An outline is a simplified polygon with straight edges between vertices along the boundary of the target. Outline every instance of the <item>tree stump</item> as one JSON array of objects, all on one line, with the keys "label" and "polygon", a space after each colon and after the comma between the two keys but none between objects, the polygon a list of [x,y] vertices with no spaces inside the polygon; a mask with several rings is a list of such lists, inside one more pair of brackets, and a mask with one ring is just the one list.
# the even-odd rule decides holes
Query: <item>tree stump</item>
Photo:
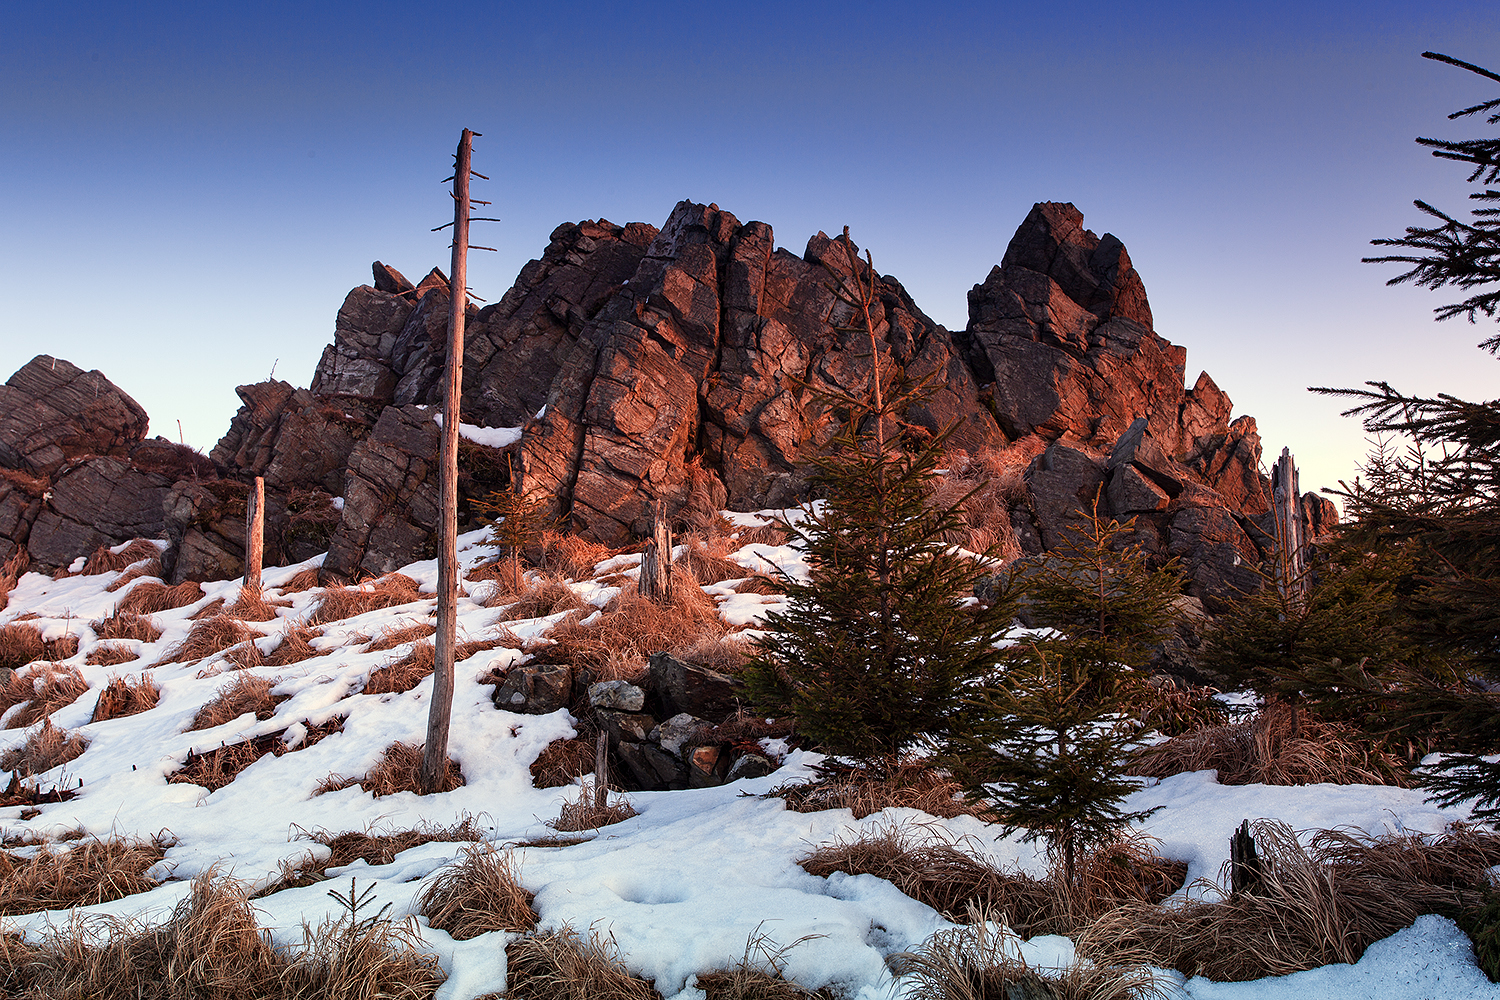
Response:
[{"label": "tree stump", "polygon": [[1231,896],[1237,896],[1243,893],[1252,893],[1261,885],[1263,873],[1262,863],[1258,855],[1255,840],[1250,831],[1248,819],[1245,819],[1230,840],[1230,870]]},{"label": "tree stump", "polygon": [[672,597],[672,575],[671,571],[672,535],[669,526],[659,507],[653,509],[653,536],[643,550],[641,568],[638,584],[638,590],[641,596],[657,604],[669,604]]}]

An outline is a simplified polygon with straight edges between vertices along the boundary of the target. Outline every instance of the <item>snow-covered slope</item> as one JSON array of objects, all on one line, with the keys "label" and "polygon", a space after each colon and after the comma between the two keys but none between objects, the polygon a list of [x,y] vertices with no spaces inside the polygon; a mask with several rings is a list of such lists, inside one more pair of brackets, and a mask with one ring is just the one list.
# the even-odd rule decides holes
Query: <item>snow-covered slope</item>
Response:
[{"label": "snow-covered slope", "polygon": [[[194,613],[214,598],[234,599],[239,581],[207,584],[203,602],[154,615],[163,636],[137,645],[138,659],[108,667],[84,664],[99,641],[87,624],[108,615],[129,590],[106,591],[119,573],[56,580],[30,573],[19,582],[0,618],[0,626],[24,615],[48,637],[79,636],[76,664],[90,691],[53,715],[53,722],[90,740],[84,755],[38,778],[42,787],[78,787],[77,795],[23,821],[21,807],[0,808],[0,833],[58,836],[76,827],[98,836],[176,837],[157,873],[167,880],[149,892],[90,908],[108,914],[161,918],[186,894],[191,877],[212,868],[258,886],[273,880],[282,864],[326,848],[297,836],[304,830],[394,830],[471,818],[497,846],[542,837],[575,788],[534,789],[528,768],[549,741],[574,734],[569,715],[520,716],[496,709],[479,677],[522,656],[509,647],[484,650],[459,663],[449,751],[467,778],[462,789],[426,798],[403,792],[377,799],[357,786],[314,795],[328,775],[363,775],[393,741],[422,742],[432,679],[403,694],[362,694],[371,671],[401,655],[403,648],[369,653],[361,640],[432,614],[431,598],[330,624],[313,643],[325,654],[287,666],[231,670],[222,655],[151,670],[162,693],[157,707],[136,715],[90,724],[98,694],[114,676],[136,677],[188,634]],[[794,863],[813,846],[861,829],[911,821],[968,841],[1001,862],[1040,870],[1037,852],[969,817],[941,820],[909,810],[891,810],[856,821],[847,810],[799,814],[757,794],[807,774],[814,756],[794,751],[776,774],[723,787],[630,795],[638,815],[572,847],[519,847],[521,879],[535,895],[542,924],[612,933],[631,969],[654,979],[664,996],[697,997],[692,974],[735,963],[758,932],[782,946],[807,937],[785,954],[787,976],[811,988],[831,984],[870,1000],[899,995],[907,988],[887,970],[886,959],[953,925],[872,875],[814,878]],[[1146,783],[1126,805],[1131,810],[1161,807],[1141,828],[1161,841],[1162,854],[1190,862],[1189,878],[1215,875],[1226,857],[1229,833],[1245,818],[1275,817],[1298,829],[1345,826],[1371,833],[1437,831],[1467,814],[1426,804],[1418,791],[1366,786],[1224,787],[1202,771]],[[1335,966],[1243,985],[1172,979],[1190,996],[1204,998],[1500,996],[1474,965],[1467,939],[1446,919],[1427,917],[1370,949],[1357,966]],[[429,843],[376,868],[362,862],[327,873],[337,880],[257,898],[260,919],[279,943],[301,942],[301,927],[341,910],[326,890],[357,876],[401,917],[437,868],[461,855],[464,844]],[[338,716],[343,729],[303,749],[262,757],[221,790],[164,781],[193,752],[273,733],[297,734]],[[420,922],[423,945],[438,956],[449,978],[439,996],[458,1000],[497,990],[503,986],[505,933],[459,942]],[[213,729],[185,732],[199,709],[240,675],[264,676],[283,699],[267,721],[248,714]],[[495,636],[503,610],[482,604],[489,583],[478,582],[459,601],[460,640]],[[276,633],[305,621],[318,594],[289,594],[275,621],[253,624],[269,653]],[[725,618],[746,624],[770,606],[763,597],[719,593]],[[49,912],[0,919],[0,927],[37,935],[68,914]],[[1061,963],[1072,953],[1067,939],[1047,938],[1025,946],[1032,961]],[[748,565],[798,565],[795,551],[760,546],[739,555]],[[265,572],[267,595],[316,561]],[[423,561],[401,570],[432,592],[436,563]],[[522,640],[542,635],[554,619],[507,623]],[[471,566],[486,554],[475,534],[462,539],[461,560]],[[602,605],[613,591],[588,581],[575,586],[585,600]],[[0,752],[21,744],[27,730],[0,731]]]}]

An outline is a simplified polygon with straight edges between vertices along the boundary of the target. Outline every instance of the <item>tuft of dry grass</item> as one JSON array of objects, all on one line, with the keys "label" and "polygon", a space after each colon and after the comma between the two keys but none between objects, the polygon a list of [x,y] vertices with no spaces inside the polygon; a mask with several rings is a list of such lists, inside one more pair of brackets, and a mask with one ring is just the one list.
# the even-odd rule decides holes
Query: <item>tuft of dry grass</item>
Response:
[{"label": "tuft of dry grass", "polygon": [[575,592],[563,581],[547,576],[540,576],[528,581],[518,590],[499,588],[492,592],[483,602],[486,607],[505,607],[504,621],[517,621],[548,616],[567,611],[581,610],[585,605]]},{"label": "tuft of dry grass", "polygon": [[435,648],[432,643],[420,642],[414,646],[408,654],[372,671],[364,690],[366,694],[402,693],[412,689],[425,678],[433,673],[435,662]]},{"label": "tuft of dry grass", "polygon": [[173,586],[151,580],[144,580],[133,585],[116,606],[115,615],[126,614],[148,615],[190,605],[202,599],[205,595],[200,585],[192,580]]},{"label": "tuft of dry grass", "polygon": [[11,623],[0,628],[0,667],[18,669],[36,661],[44,659],[46,646],[42,631],[34,625]]},{"label": "tuft of dry grass", "polygon": [[851,874],[871,874],[887,880],[907,895],[961,923],[977,910],[1005,913],[1008,925],[1027,938],[1040,934],[1073,934],[1123,903],[1157,904],[1179,888],[1186,874],[1187,864],[1160,859],[1145,838],[1124,839],[1084,857],[1078,862],[1075,884],[1068,886],[1055,874],[1042,878],[1003,869],[962,849],[963,841],[946,840],[939,827],[922,836],[910,828],[890,825],[819,846],[797,863],[811,874],[824,878],[838,870]]},{"label": "tuft of dry grass", "polygon": [[7,724],[6,729],[24,728],[46,718],[56,711],[73,703],[89,689],[77,667],[68,666],[59,667],[49,663],[36,663],[24,672],[13,675],[10,682],[0,694],[0,713],[24,702],[24,706],[12,715]]},{"label": "tuft of dry grass", "polygon": [[95,905],[149,890],[158,883],[145,873],[163,859],[172,839],[164,837],[149,841],[112,837],[106,840],[93,839],[79,840],[67,848],[43,843],[35,852],[24,858],[0,851],[0,914],[13,915],[77,906]]},{"label": "tuft of dry grass", "polygon": [[1163,1000],[1175,994],[1168,980],[1149,969],[1145,957],[1117,952],[1111,961],[1078,961],[1063,969],[1027,967],[1019,952],[1020,937],[1004,927],[1002,915],[976,910],[969,913],[968,925],[937,932],[915,953],[901,954],[899,972],[913,985],[905,995],[921,1000],[1120,1000]]},{"label": "tuft of dry grass", "polygon": [[320,625],[349,618],[375,610],[381,610],[421,600],[418,581],[399,573],[391,573],[376,580],[355,587],[326,589],[308,620],[309,625]]},{"label": "tuft of dry grass", "polygon": [[592,578],[594,574],[594,567],[614,554],[609,548],[597,542],[575,535],[548,529],[541,532],[542,566],[566,578],[581,580]]},{"label": "tuft of dry grass", "polygon": [[145,672],[133,681],[117,676],[111,678],[105,688],[100,694],[90,721],[96,722],[138,714],[154,708],[158,702],[160,692],[150,672]]},{"label": "tuft of dry grass", "polygon": [[348,831],[335,834],[325,830],[299,833],[299,839],[308,840],[327,846],[331,853],[325,867],[343,867],[361,859],[371,866],[390,865],[397,855],[414,847],[433,842],[480,842],[484,837],[472,817],[466,816],[457,823],[447,827],[424,824],[405,830],[377,834],[372,828],[364,831]]},{"label": "tuft of dry grass", "polygon": [[212,792],[228,785],[246,768],[268,754],[278,757],[313,746],[322,739],[342,730],[343,718],[335,718],[318,726],[308,726],[306,734],[295,747],[288,747],[285,730],[230,744],[222,744],[217,748],[199,753],[190,750],[181,767],[167,776],[167,783],[188,783],[198,785]]},{"label": "tuft of dry grass", "polygon": [[148,643],[154,642],[161,637],[162,632],[154,623],[149,614],[139,614],[117,610],[111,616],[91,623],[90,626],[98,638],[104,640],[136,640]]},{"label": "tuft of dry grass", "polygon": [[19,548],[0,565],[0,611],[8,604],[9,595],[29,566],[30,560],[28,551],[23,548]]},{"label": "tuft of dry grass", "polygon": [[753,575],[751,571],[729,557],[732,552],[740,546],[738,542],[720,534],[689,533],[681,537],[682,552],[673,559],[673,574],[681,570],[691,574],[695,580],[701,583],[715,583],[728,580],[736,580]]},{"label": "tuft of dry grass", "polygon": [[747,642],[731,634],[718,638],[703,637],[690,644],[673,648],[668,651],[676,658],[729,675],[740,674],[753,655]]},{"label": "tuft of dry grass", "polygon": [[532,905],[534,895],[523,888],[519,882],[518,863],[512,851],[498,851],[487,842],[479,841],[469,848],[461,861],[444,867],[418,897],[416,903],[418,911],[429,919],[430,925],[448,932],[455,940],[466,940],[491,931],[527,932],[534,928],[539,917]]},{"label": "tuft of dry grass", "polygon": [[238,673],[234,680],[220,690],[219,694],[200,708],[187,731],[191,732],[204,730],[228,723],[247,713],[253,713],[259,720],[266,720],[274,715],[276,705],[280,699],[273,698],[270,692],[273,681],[257,676]]},{"label": "tuft of dry grass", "polygon": [[317,567],[310,567],[300,571],[292,576],[288,581],[275,588],[280,594],[285,595],[302,592],[319,587],[319,572]]},{"label": "tuft of dry grass", "polygon": [[197,621],[182,641],[164,653],[155,665],[160,665],[176,662],[191,663],[259,637],[259,633],[250,629],[240,620],[225,614],[219,614]]},{"label": "tuft of dry grass", "polygon": [[982,803],[964,799],[962,786],[944,771],[935,768],[926,760],[910,760],[875,769],[854,767],[831,769],[815,782],[781,786],[769,794],[784,800],[789,811],[814,812],[831,809],[850,809],[857,820],[887,808],[914,808],[945,819],[965,814],[988,820],[988,808]]},{"label": "tuft of dry grass", "polygon": [[647,657],[657,652],[688,647],[723,638],[728,630],[712,600],[685,574],[675,576],[671,603],[662,606],[639,596],[632,587],[620,591],[589,626],[566,618],[547,633],[555,641],[548,654],[555,661],[590,668],[597,679],[630,679],[644,671]]},{"label": "tuft of dry grass", "polygon": [[1399,759],[1359,735],[1351,726],[1324,721],[1302,712],[1299,735],[1293,736],[1291,711],[1284,706],[1271,706],[1246,721],[1202,728],[1136,752],[1127,766],[1128,773],[1161,778],[1187,771],[1218,769],[1218,783],[1226,785],[1258,784],[1297,785],[1321,783],[1411,786],[1413,779]]},{"label": "tuft of dry grass", "polygon": [[142,561],[154,561],[159,569],[160,548],[152,541],[141,538],[136,538],[127,543],[119,553],[113,552],[109,546],[100,546],[87,559],[83,568],[77,575],[94,575],[125,570]]},{"label": "tuft of dry grass", "polygon": [[763,544],[774,547],[786,544],[791,537],[790,533],[773,522],[751,527],[743,527],[735,529],[734,538],[736,545],[741,548],[754,544]]},{"label": "tuft of dry grass", "polygon": [[[378,763],[362,777],[351,778],[332,774],[319,785],[313,794],[321,794],[357,785],[377,798],[405,791],[419,792],[418,773],[422,764],[423,746],[396,741],[387,747]],[[439,793],[452,791],[463,786],[465,782],[459,765],[449,758],[443,780],[437,790]]]},{"label": "tuft of dry grass", "polygon": [[333,650],[320,650],[312,646],[311,640],[322,634],[319,630],[306,625],[292,625],[283,632],[275,649],[269,655],[262,657],[262,666],[284,666],[301,662],[307,659],[328,655]]},{"label": "tuft of dry grass", "polygon": [[291,602],[268,600],[263,591],[252,588],[242,587],[233,602],[223,609],[223,613],[230,617],[249,622],[263,622],[275,620],[278,609],[289,607]]},{"label": "tuft of dry grass", "polygon": [[595,766],[596,740],[581,735],[575,738],[554,740],[545,747],[530,767],[534,788],[564,787],[573,784],[576,779],[592,772]]},{"label": "tuft of dry grass", "polygon": [[49,718],[44,718],[40,726],[31,732],[24,743],[0,754],[0,770],[13,772],[17,775],[26,776],[43,773],[77,758],[85,752],[89,741],[79,735],[53,726]]},{"label": "tuft of dry grass", "polygon": [[597,803],[595,790],[589,783],[581,786],[577,799],[565,801],[561,808],[559,816],[547,825],[561,832],[573,832],[596,829],[624,821],[638,814],[628,800],[621,798],[610,804],[606,791],[605,802],[601,805]]},{"label": "tuft of dry grass", "polygon": [[705,993],[706,1000],[834,1000],[836,994],[828,988],[811,991],[785,979],[785,954],[808,938],[799,939],[786,946],[777,947],[767,935],[758,931],[748,939],[744,954],[739,962],[730,967],[695,974],[696,987]]},{"label": "tuft of dry grass", "polygon": [[570,926],[520,938],[507,946],[507,998],[514,1000],[661,1000],[651,981],[632,976],[621,961],[613,938],[604,939],[591,932],[587,938],[582,938]]},{"label": "tuft of dry grass", "polygon": [[999,449],[984,449],[972,456],[959,453],[953,456],[948,474],[934,488],[932,502],[939,507],[957,505],[964,529],[945,537],[945,541],[975,552],[983,552],[992,548],[997,556],[1007,562],[1023,554],[1011,520],[1011,508],[1028,503],[1023,474],[1044,443],[1037,439],[1030,439]]},{"label": "tuft of dry grass", "polygon": [[437,628],[428,622],[414,622],[404,625],[395,625],[388,627],[366,647],[368,651],[383,651],[405,644],[419,641],[435,634]]},{"label": "tuft of dry grass", "polygon": [[1228,724],[1231,717],[1228,707],[1214,696],[1219,692],[1210,686],[1180,685],[1172,678],[1156,675],[1144,683],[1130,685],[1128,691],[1132,703],[1128,713],[1147,730],[1153,730],[1170,737],[1183,735],[1209,727]]},{"label": "tuft of dry grass", "polygon": [[92,666],[114,666],[138,660],[140,655],[132,647],[116,643],[103,643],[96,646],[85,658],[85,664]]},{"label": "tuft of dry grass", "polygon": [[1079,941],[1079,955],[1109,961],[1122,950],[1143,956],[1152,964],[1219,981],[1248,981],[1338,963],[1354,964],[1370,944],[1403,928],[1424,912],[1454,912],[1481,899],[1489,886],[1488,869],[1500,855],[1500,837],[1459,830],[1431,840],[1415,837],[1364,839],[1338,831],[1319,831],[1305,848],[1286,824],[1265,820],[1251,824],[1259,855],[1260,874],[1252,888],[1218,901],[1195,900],[1167,908],[1128,903],[1097,920]]}]

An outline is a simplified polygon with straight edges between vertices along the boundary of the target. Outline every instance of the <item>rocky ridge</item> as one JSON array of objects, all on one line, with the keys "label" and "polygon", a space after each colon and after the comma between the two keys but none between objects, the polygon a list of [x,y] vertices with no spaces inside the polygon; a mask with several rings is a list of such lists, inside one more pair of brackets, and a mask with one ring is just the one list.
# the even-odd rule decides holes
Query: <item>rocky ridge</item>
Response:
[{"label": "rocky ridge", "polygon": [[[785,506],[804,497],[803,463],[827,446],[838,424],[827,395],[862,391],[870,372],[869,345],[853,327],[852,305],[835,288],[868,277],[856,247],[818,232],[799,256],[776,246],[771,226],[685,200],[660,227],[592,221],[560,226],[499,302],[467,314],[462,419],[477,428],[522,427],[520,440],[502,449],[465,441],[461,461],[465,501],[506,485],[513,470],[579,532],[614,545],[645,534],[654,507],[685,524],[699,523],[717,509]],[[268,559],[302,558],[326,549],[325,577],[344,581],[382,573],[430,553],[438,513],[434,471],[450,287],[435,268],[416,284],[377,261],[371,283],[349,292],[308,389],[273,380],[238,388],[243,405],[208,461],[164,440],[144,441],[145,412],[98,373],[39,356],[0,387],[0,559],[25,554],[37,568],[56,569],[99,546],[141,535],[168,538],[167,569],[174,580],[233,576],[242,557],[245,483],[264,475],[268,494]],[[873,316],[883,367],[936,387],[903,429],[916,440],[954,425],[949,447],[973,453],[996,448],[1031,458],[1011,521],[1023,552],[1044,552],[1096,497],[1103,516],[1136,517],[1137,538],[1153,555],[1181,557],[1193,594],[1211,601],[1255,584],[1273,529],[1257,429],[1204,372],[1188,387],[1185,350],[1156,334],[1142,280],[1118,238],[1091,234],[1073,205],[1043,202],[1024,219],[1000,262],[969,294],[969,323],[951,332],[922,313],[895,277],[876,275]],[[1308,494],[1301,499],[1308,537],[1316,537],[1334,518],[1328,501]]]}]

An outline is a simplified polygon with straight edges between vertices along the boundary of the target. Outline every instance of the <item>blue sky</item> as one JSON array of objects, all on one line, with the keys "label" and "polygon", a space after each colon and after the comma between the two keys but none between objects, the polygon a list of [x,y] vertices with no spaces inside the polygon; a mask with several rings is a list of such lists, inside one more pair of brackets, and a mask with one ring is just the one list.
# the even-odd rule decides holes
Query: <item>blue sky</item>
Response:
[{"label": "blue sky", "polygon": [[1442,294],[1383,285],[1395,269],[1359,263],[1371,240],[1418,222],[1413,197],[1466,212],[1462,169],[1433,160],[1412,137],[1474,135],[1479,122],[1447,123],[1446,113],[1496,95],[1479,77],[1418,58],[1426,48],[1500,67],[1500,11],[1491,3],[1068,3],[454,4],[432,8],[382,3],[10,3],[0,39],[0,266],[11,292],[0,318],[0,379],[42,351],[103,372],[147,407],[154,432],[210,449],[238,405],[233,386],[275,376],[306,386],[343,297],[379,258],[415,277],[447,262],[446,236],[428,232],[452,214],[442,181],[461,128],[476,129],[475,168],[493,178],[476,189],[502,220],[477,240],[500,250],[470,260],[470,286],[493,302],[559,223],[589,218],[660,223],[679,198],[716,202],[742,219],[772,223],[781,244],[800,253],[809,235],[845,226],[939,323],[962,328],[968,288],[985,277],[1033,201],[1074,201],[1093,230],[1123,239],[1147,285],[1159,333],[1188,348],[1189,383],[1204,368],[1260,426],[1269,456],[1290,445],[1309,488],[1350,477],[1366,448],[1362,430],[1304,387],[1385,378],[1408,390],[1493,399],[1500,363],[1474,348],[1492,330],[1430,318]]}]

